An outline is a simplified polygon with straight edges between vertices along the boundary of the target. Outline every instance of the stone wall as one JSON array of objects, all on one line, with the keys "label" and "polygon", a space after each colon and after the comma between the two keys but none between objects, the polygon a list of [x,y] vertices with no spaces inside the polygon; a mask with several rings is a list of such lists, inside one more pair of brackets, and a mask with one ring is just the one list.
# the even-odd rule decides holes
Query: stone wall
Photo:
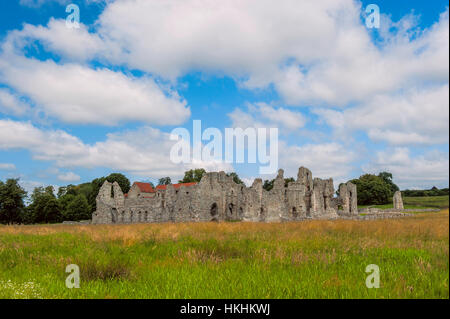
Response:
[{"label": "stone wall", "polygon": [[[223,172],[212,172],[205,174],[198,184],[176,188],[172,185],[168,185],[166,190],[161,190],[141,196],[138,189],[132,187],[126,197],[116,182],[112,184],[106,181],[102,186],[96,199],[97,209],[93,214],[92,223],[131,223],[164,222],[225,221],[247,221],[274,222],[324,218],[333,218],[343,215],[349,216],[357,214],[357,202],[356,185],[349,183],[341,185],[339,199],[334,196],[335,191],[332,178],[324,180],[317,178],[313,179],[311,171],[304,167],[300,167],[298,171],[297,180],[285,185],[283,170],[279,170],[272,189],[268,191],[264,190],[262,180],[257,178],[249,188],[241,184],[237,184]],[[340,204],[342,211],[337,211]]]}]

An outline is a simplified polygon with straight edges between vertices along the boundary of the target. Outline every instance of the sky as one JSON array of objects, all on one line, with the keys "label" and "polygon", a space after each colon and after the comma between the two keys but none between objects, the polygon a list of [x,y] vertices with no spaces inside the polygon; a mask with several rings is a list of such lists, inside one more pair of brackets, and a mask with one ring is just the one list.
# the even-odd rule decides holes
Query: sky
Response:
[{"label": "sky", "polygon": [[[203,158],[185,163],[175,163],[169,155],[176,142],[170,136],[175,128],[186,128],[192,136],[194,120],[200,120],[202,129],[215,128],[224,134],[226,128],[278,128],[277,168],[284,168],[285,177],[295,177],[300,166],[309,167],[314,177],[333,178],[335,185],[366,173],[390,172],[402,190],[449,186],[449,16],[448,1],[432,0],[365,1],[341,0],[235,0],[223,1],[189,0],[78,0],[13,0],[0,2],[0,180],[16,177],[27,191],[41,185],[59,186],[82,183],[115,172],[122,172],[132,181],[156,181],[166,175],[177,181],[187,169],[202,167],[209,171],[235,171],[249,186],[256,177],[271,179],[276,173],[260,174],[261,163],[237,163]],[[380,11],[379,28],[368,27],[366,9],[369,4],[376,4]],[[79,29],[66,24],[68,4],[77,4],[80,14]]]}]

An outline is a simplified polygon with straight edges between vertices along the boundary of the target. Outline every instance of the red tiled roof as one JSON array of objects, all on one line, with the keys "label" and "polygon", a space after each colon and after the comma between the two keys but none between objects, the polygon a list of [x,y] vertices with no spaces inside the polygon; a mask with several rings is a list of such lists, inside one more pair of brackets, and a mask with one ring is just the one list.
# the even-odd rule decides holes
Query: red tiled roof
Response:
[{"label": "red tiled roof", "polygon": [[[195,182],[192,182],[188,183],[184,183],[172,184],[176,190],[182,186],[187,186],[185,187],[196,185],[194,184],[198,184]],[[160,190],[165,190],[167,189],[167,185],[159,185],[155,187],[157,188],[155,189]]]},{"label": "red tiled roof", "polygon": [[140,190],[141,192],[146,193],[154,193],[155,191],[151,185],[152,184],[140,182],[134,182],[134,184],[136,184]]}]

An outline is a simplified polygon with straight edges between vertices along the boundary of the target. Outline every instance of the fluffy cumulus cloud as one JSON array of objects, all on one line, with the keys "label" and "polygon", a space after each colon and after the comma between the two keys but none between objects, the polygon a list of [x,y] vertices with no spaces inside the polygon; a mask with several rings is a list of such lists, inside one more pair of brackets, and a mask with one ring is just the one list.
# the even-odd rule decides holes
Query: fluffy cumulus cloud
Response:
[{"label": "fluffy cumulus cloud", "polygon": [[29,110],[29,106],[21,97],[7,89],[0,88],[0,112],[6,114],[19,115],[23,115]]},{"label": "fluffy cumulus cloud", "polygon": [[[439,22],[429,29],[411,36],[414,26],[414,16],[408,16],[398,24],[383,18],[386,30],[397,30],[384,32],[384,41],[378,46],[372,42],[369,32],[360,20],[361,9],[360,3],[350,0],[312,2],[295,0],[279,2],[268,0],[227,1],[219,3],[212,3],[206,0],[174,0],[168,1],[127,0],[110,3],[99,18],[99,34],[126,49],[118,57],[132,67],[174,78],[191,70],[220,71],[239,79],[247,88],[264,87],[272,83],[287,102],[292,104],[325,103],[344,105],[352,101],[364,100],[374,94],[393,91],[409,85],[429,81],[448,81],[448,12],[442,15]],[[146,41],[141,41],[144,33]]]},{"label": "fluffy cumulus cloud", "polygon": [[[34,159],[38,160],[55,162],[58,167],[83,167],[87,168],[106,167],[116,170],[127,172],[137,176],[152,177],[156,178],[167,176],[181,177],[185,170],[200,166],[210,171],[215,171],[219,170],[232,171],[231,165],[213,161],[209,162],[201,161],[183,164],[174,164],[170,158],[170,151],[175,142],[170,139],[170,134],[162,132],[157,129],[149,127],[143,127],[137,130],[108,134],[106,140],[89,145],[84,143],[78,138],[60,130],[45,130],[37,127],[28,122],[20,122],[8,120],[0,120],[0,150],[25,149],[30,151]],[[67,175],[61,174],[61,179],[75,177],[71,174]]]},{"label": "fluffy cumulus cloud", "polygon": [[313,144],[306,144],[301,146],[293,145],[288,145],[285,143],[280,143],[279,147],[280,161],[280,166],[285,169],[286,176],[292,176],[296,178],[299,166],[304,166],[310,169],[313,173],[313,177],[326,178],[333,177],[336,187],[340,182],[344,182],[350,176],[354,163],[357,158],[357,154],[338,143],[332,142],[333,143]]},{"label": "fluffy cumulus cloud", "polygon": [[[61,26],[51,28],[57,33],[48,32],[28,25],[24,30],[10,33],[2,46],[2,52],[0,56],[0,71],[1,81],[21,94],[30,98],[38,109],[42,110],[48,115],[68,123],[115,125],[120,122],[136,121],[161,125],[174,125],[182,123],[190,116],[190,110],[185,100],[179,97],[177,93],[165,85],[159,84],[151,76],[144,76],[137,78],[118,71],[113,71],[107,68],[98,68],[94,69],[82,64],[68,62],[61,64],[50,59],[45,61],[27,57],[19,52],[27,46],[30,37],[41,37],[49,41],[51,47],[56,49],[63,48],[75,56],[85,51],[74,51],[56,39],[65,39],[64,34],[58,35]],[[24,108],[13,101],[9,101],[5,106],[17,112]],[[82,47],[85,39],[81,30],[81,35],[76,39]],[[0,102],[9,98],[4,92],[0,96]]]},{"label": "fluffy cumulus cloud", "polygon": [[237,108],[232,112],[228,114],[234,128],[235,127],[245,129],[249,127],[260,128],[272,128],[270,127],[278,128],[283,132],[287,133],[299,130],[301,128],[305,125],[306,119],[302,113],[293,111],[285,108],[276,108],[266,103],[261,102],[253,104],[247,103],[247,110],[244,110]]},{"label": "fluffy cumulus cloud", "polygon": [[375,141],[385,141],[393,145],[435,144],[448,143],[449,117],[449,86],[446,84],[441,86],[418,90],[412,89],[401,94],[376,96],[365,104],[340,111],[329,109],[319,109],[314,111],[334,129],[338,135],[347,135],[356,130],[366,131],[371,139]]},{"label": "fluffy cumulus cloud", "polygon": [[442,187],[440,188],[448,187],[449,171],[449,153],[436,150],[428,152],[423,155],[412,155],[409,149],[405,147],[397,147],[390,149],[377,152],[375,156],[370,163],[365,166],[364,170],[369,173],[374,173],[382,171],[388,171],[392,173],[394,177],[394,181],[398,184],[401,189],[407,188],[418,189],[430,188],[431,186]]}]

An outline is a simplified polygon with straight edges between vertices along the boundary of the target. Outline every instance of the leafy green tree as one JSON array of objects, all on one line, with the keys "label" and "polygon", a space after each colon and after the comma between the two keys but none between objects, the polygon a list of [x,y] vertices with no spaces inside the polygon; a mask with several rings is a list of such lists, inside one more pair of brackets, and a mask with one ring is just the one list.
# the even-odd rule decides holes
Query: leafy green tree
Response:
[{"label": "leafy green tree", "polygon": [[245,183],[241,180],[236,172],[230,172],[232,173],[228,173],[227,176],[231,176],[232,177],[234,182],[237,184],[243,184]]},{"label": "leafy green tree", "polygon": [[391,196],[393,196],[394,193],[399,190],[399,187],[395,184],[393,182],[393,176],[391,173],[387,172],[382,172],[378,174],[378,177],[382,178],[386,184],[388,184],[390,188],[391,192]]},{"label": "leafy green tree", "polygon": [[61,210],[62,216],[65,221],[66,211],[69,204],[76,196],[77,195],[69,194],[65,194],[58,199]]},{"label": "leafy green tree", "polygon": [[273,187],[274,181],[274,179],[270,180],[264,180],[263,187],[266,191],[270,191]]},{"label": "leafy green tree", "polygon": [[158,185],[168,185],[172,183],[171,180],[171,178],[169,177],[162,177],[164,178],[160,178],[158,182]]},{"label": "leafy green tree", "polygon": [[178,181],[180,182],[178,183],[185,183],[196,182],[198,183],[206,172],[203,168],[198,168],[200,169],[192,169],[188,171],[186,171],[183,179]]},{"label": "leafy green tree", "polygon": [[62,186],[58,188],[57,197],[60,198],[66,194],[67,192],[67,188],[66,186]]},{"label": "leafy green tree", "polygon": [[365,174],[356,179],[350,181],[355,184],[357,188],[357,196],[359,205],[370,205],[385,204],[390,202],[391,198],[391,189],[390,184],[386,183],[384,179],[378,176],[370,174]]},{"label": "leafy green tree", "polygon": [[81,195],[77,195],[68,203],[63,216],[64,220],[77,221],[90,219],[92,215],[87,199],[84,195],[80,194]]},{"label": "leafy green tree", "polygon": [[45,202],[44,211],[44,218],[45,222],[50,223],[62,222],[62,217],[61,208],[57,199],[54,197],[48,196],[46,204]]},{"label": "leafy green tree", "polygon": [[21,218],[24,208],[25,210],[24,199],[27,195],[26,191],[20,186],[17,179],[9,179],[4,183],[0,180],[0,223],[16,223],[21,221]]},{"label": "leafy green tree", "polygon": [[54,190],[52,186],[44,188],[42,187],[36,187],[33,191],[31,198],[32,202],[27,209],[27,214],[24,218],[24,222],[29,223],[51,223],[60,222],[62,219],[62,210],[60,204],[58,200],[54,194]]}]

